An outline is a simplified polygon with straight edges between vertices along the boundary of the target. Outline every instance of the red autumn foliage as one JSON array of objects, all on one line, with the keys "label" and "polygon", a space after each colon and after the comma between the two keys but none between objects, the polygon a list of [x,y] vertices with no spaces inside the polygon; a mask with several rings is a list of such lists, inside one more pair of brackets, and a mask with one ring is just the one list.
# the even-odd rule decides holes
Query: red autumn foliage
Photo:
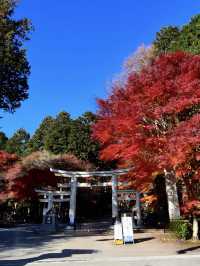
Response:
[{"label": "red autumn foliage", "polygon": [[[118,160],[119,164],[126,166],[135,166],[130,177],[135,185],[143,189],[152,184],[155,176],[155,172],[160,173],[165,169],[170,171],[172,170],[177,173],[177,180],[181,179],[188,192],[191,189],[194,178],[199,185],[200,178],[199,171],[199,157],[198,148],[200,145],[200,56],[188,54],[181,52],[162,55],[154,60],[151,65],[147,66],[139,73],[134,72],[130,74],[126,85],[122,88],[115,86],[111,94],[107,100],[98,100],[99,107],[98,120],[94,127],[94,138],[100,142],[101,146],[101,159],[108,160]],[[192,190],[188,195],[188,201],[196,201],[196,207],[200,196]],[[192,181],[188,183],[189,178]]]},{"label": "red autumn foliage", "polygon": [[8,171],[8,169],[13,167],[13,166],[19,159],[16,155],[12,154],[10,154],[4,151],[0,151],[0,200],[5,198],[4,194],[6,183],[6,171]]},{"label": "red autumn foliage", "polygon": [[199,209],[200,211],[200,201],[198,200],[192,200],[187,202],[183,205],[182,209],[183,213],[187,215],[192,213],[194,216],[198,216],[200,212]]},{"label": "red autumn foliage", "polygon": [[4,151],[0,151],[0,172],[2,172],[6,170],[14,164],[18,159],[18,157],[14,154],[10,154]]},{"label": "red autumn foliage", "polygon": [[55,187],[56,185],[56,179],[53,173],[50,172],[49,169],[41,169],[37,168],[29,169],[25,169],[21,163],[18,163],[9,169],[6,175],[6,184],[7,182],[6,190],[0,194],[0,198],[1,200],[12,199],[19,200],[28,199],[32,199],[37,197],[37,192],[36,194],[35,189],[45,187]]},{"label": "red autumn foliage", "polygon": [[59,155],[52,155],[47,152],[36,152],[26,157],[16,164],[9,168],[5,176],[6,184],[6,189],[0,193],[0,200],[13,199],[17,200],[32,199],[37,197],[37,192],[36,194],[35,189],[44,188],[55,188],[58,182],[62,181],[51,172],[49,168],[56,168],[66,170],[85,170],[89,169],[92,165],[86,163],[79,160],[74,156],[69,154]]}]

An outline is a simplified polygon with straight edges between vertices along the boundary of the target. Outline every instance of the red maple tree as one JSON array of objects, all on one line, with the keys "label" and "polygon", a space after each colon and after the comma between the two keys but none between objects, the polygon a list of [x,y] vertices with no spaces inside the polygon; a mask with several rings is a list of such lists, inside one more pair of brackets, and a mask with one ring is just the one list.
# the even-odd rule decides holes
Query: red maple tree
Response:
[{"label": "red maple tree", "polygon": [[0,193],[0,200],[13,199],[17,201],[24,200],[31,200],[37,198],[37,194],[35,190],[41,188],[48,189],[52,189],[56,187],[59,182],[63,183],[63,180],[59,180],[59,177],[56,177],[50,170],[50,168],[56,168],[69,171],[76,170],[83,170],[90,169],[91,165],[78,159],[73,155],[69,154],[57,155],[53,155],[49,153],[44,151],[45,152],[35,152],[25,157],[20,161],[13,165],[7,170],[5,175],[6,185],[6,189]]},{"label": "red maple tree", "polygon": [[8,169],[12,168],[19,159],[15,154],[10,154],[4,151],[0,151],[0,201],[6,199],[5,195],[5,191],[7,186],[6,174],[8,170]]},{"label": "red maple tree", "polygon": [[15,154],[11,154],[4,151],[0,151],[0,172],[2,172],[6,170],[14,164],[18,159],[18,158]]},{"label": "red maple tree", "polygon": [[142,69],[140,73],[130,72],[127,82],[124,87],[115,86],[107,100],[98,100],[99,107],[98,118],[97,122],[94,127],[94,137],[101,143],[101,159],[108,160],[118,160],[119,164],[127,166],[133,165],[135,170],[131,173],[130,177],[134,184],[141,189],[148,188],[152,183],[156,173],[165,171],[173,171],[177,180],[181,180],[186,188],[187,200],[185,203],[185,209],[190,201],[195,203],[196,209],[195,214],[199,208],[199,191],[195,187],[199,187],[200,175],[199,153],[200,142],[200,55],[195,55],[187,54],[183,52],[176,52],[162,55],[154,60],[152,64]]}]

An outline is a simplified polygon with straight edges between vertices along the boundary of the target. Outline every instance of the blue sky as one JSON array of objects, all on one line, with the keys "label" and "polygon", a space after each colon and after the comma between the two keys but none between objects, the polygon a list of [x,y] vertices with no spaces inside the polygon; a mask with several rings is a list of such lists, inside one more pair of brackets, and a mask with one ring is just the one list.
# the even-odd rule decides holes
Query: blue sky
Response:
[{"label": "blue sky", "polygon": [[192,15],[198,14],[200,5],[199,1],[184,0],[168,0],[166,1],[158,0],[58,0],[22,0],[16,12],[16,17],[27,17],[32,20],[35,30],[32,34],[31,39],[26,45],[28,52],[28,57],[31,65],[32,71],[29,82],[30,86],[30,95],[28,100],[22,103],[22,107],[13,114],[9,114],[3,113],[3,117],[0,121],[1,130],[10,136],[19,128],[24,128],[32,134],[45,116],[50,115],[54,116],[59,112],[64,110],[70,113],[74,118],[89,110],[95,111],[97,107],[95,101],[96,97],[105,98],[108,92],[108,84],[112,79],[120,70],[123,60],[141,44],[150,44],[161,27],[169,25],[181,25],[187,23]]}]

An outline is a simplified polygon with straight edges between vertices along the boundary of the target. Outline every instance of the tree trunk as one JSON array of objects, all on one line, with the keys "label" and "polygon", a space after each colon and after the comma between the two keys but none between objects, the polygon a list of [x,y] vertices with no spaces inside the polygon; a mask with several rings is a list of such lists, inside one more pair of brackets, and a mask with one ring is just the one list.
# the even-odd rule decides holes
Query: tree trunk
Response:
[{"label": "tree trunk", "polygon": [[193,237],[192,238],[194,241],[199,240],[198,233],[198,221],[196,217],[194,215],[193,220]]},{"label": "tree trunk", "polygon": [[176,183],[175,177],[173,172],[167,172],[165,169],[165,175],[166,189],[168,204],[168,209],[169,217],[170,221],[176,219],[180,219],[180,209],[178,197]]}]

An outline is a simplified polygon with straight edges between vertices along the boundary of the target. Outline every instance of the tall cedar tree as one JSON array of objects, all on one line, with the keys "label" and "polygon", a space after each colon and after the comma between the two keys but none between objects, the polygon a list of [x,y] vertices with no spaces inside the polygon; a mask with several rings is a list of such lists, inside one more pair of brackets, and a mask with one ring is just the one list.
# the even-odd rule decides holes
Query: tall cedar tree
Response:
[{"label": "tall cedar tree", "polygon": [[70,115],[66,112],[62,111],[64,112],[59,113],[55,120],[53,122],[47,133],[47,137],[46,135],[45,140],[44,146],[45,150],[49,151],[55,154],[63,153],[67,153],[69,150],[68,143],[69,145],[69,137],[71,124],[71,120]]},{"label": "tall cedar tree", "polygon": [[13,112],[16,108],[20,106],[21,102],[22,101],[28,98],[28,82],[27,80],[30,73],[30,67],[26,55],[26,51],[24,47],[23,48],[24,41],[28,40],[28,35],[31,30],[31,22],[27,19],[23,19],[19,20],[13,19],[13,15],[16,5],[16,1],[12,0],[0,0],[0,109],[7,111]]},{"label": "tall cedar tree", "polygon": [[51,126],[52,126],[54,122],[54,118],[50,116],[48,116],[44,118],[44,119],[41,123],[39,127],[35,132],[31,139],[30,140],[28,144],[27,153],[35,152],[36,151],[40,151],[44,149],[44,147],[46,140],[48,137],[48,132],[50,132]]},{"label": "tall cedar tree", "polygon": [[180,28],[171,26],[162,28],[157,34],[154,43],[154,45],[158,54],[168,52],[182,51],[189,52],[195,54],[200,54],[200,43],[199,39],[200,35],[200,14],[199,14],[195,16],[194,16],[189,23]]},{"label": "tall cedar tree", "polygon": [[6,148],[5,148],[7,152],[17,154],[18,156],[22,156],[26,155],[27,146],[30,138],[29,132],[28,134],[25,129],[20,129],[7,141],[6,146]]},{"label": "tall cedar tree", "polygon": [[103,162],[99,160],[99,146],[97,142],[92,139],[91,135],[92,131],[91,129],[96,119],[96,115],[91,112],[86,112],[81,116],[76,119],[71,119],[68,113],[62,111],[55,119],[51,116],[47,116],[42,122],[28,143],[25,151],[25,155],[30,154],[33,152],[38,151],[47,150],[55,154],[61,154],[67,152],[74,154],[77,158],[85,161],[89,161],[97,167],[104,168],[108,168],[113,167],[113,163],[108,165]]},{"label": "tall cedar tree", "polygon": [[107,100],[99,100],[99,110],[97,123],[94,127],[94,136],[101,144],[102,149],[101,154],[101,159],[107,160],[114,159],[118,160],[120,164],[127,166],[134,165],[134,170],[130,176],[135,186],[139,187],[142,189],[149,187],[152,183],[154,179],[155,173],[161,173],[165,170],[174,172],[177,180],[181,180],[186,188],[185,209],[194,215],[198,214],[200,210],[199,192],[198,190],[200,178],[199,157],[200,137],[199,133],[200,127],[200,116],[199,112],[200,102],[200,56],[188,54],[181,52],[174,53],[163,55],[153,61],[153,63],[142,70],[139,74],[135,73],[130,74],[126,86],[122,88],[118,87],[114,87],[112,93]]},{"label": "tall cedar tree", "polygon": [[93,113],[89,112],[86,112],[80,117],[72,121],[71,126],[71,128],[69,138],[69,151],[80,159],[85,161],[89,161],[97,165],[98,159],[99,146],[91,137],[91,128],[94,123],[96,119],[96,117]]}]

